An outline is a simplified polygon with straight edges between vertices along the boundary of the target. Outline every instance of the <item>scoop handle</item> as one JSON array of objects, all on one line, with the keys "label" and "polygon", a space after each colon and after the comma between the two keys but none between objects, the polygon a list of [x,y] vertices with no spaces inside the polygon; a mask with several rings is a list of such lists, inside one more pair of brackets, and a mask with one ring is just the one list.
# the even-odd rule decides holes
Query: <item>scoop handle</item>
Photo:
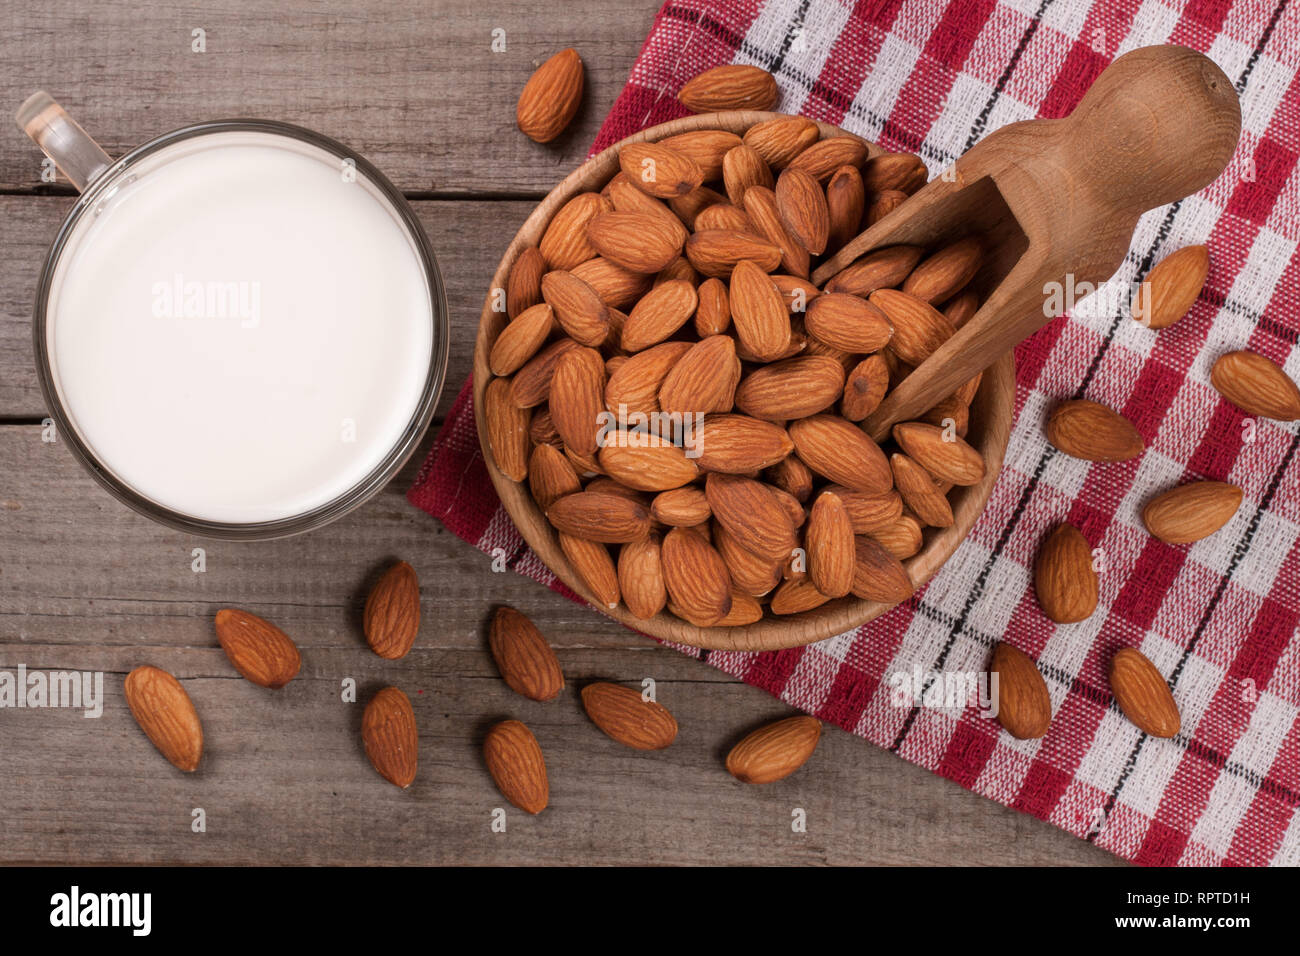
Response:
[{"label": "scoop handle", "polygon": [[15,115],[16,124],[28,135],[68,178],[79,192],[84,192],[91,182],[114,162],[65,110],[47,92],[41,91],[31,95],[19,108]]}]

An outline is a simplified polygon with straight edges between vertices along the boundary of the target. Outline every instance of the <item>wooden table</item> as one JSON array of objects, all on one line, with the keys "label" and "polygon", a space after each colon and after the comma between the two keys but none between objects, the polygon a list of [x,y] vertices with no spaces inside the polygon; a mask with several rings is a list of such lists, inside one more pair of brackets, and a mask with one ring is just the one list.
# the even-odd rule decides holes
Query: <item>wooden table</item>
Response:
[{"label": "wooden table", "polygon": [[[380,496],[342,521],[305,537],[261,544],[226,544],[167,531],[117,504],[82,471],[63,444],[42,442],[43,404],[33,369],[29,318],[40,262],[74,195],[68,187],[42,185],[40,153],[7,121],[0,134],[0,668],[103,670],[106,701],[99,720],[71,710],[0,710],[0,808],[6,861],[290,863],[1113,863],[1115,858],[1036,819],[1008,810],[831,727],[812,761],[793,778],[764,788],[744,787],[725,774],[721,757],[742,732],[789,709],[768,695],[639,636],[512,573],[492,574],[488,560],[403,499],[437,426],[412,465]],[[453,345],[439,422],[469,370],[478,308],[499,255],[536,200],[581,159],[622,85],[652,19],[658,0],[586,0],[557,12],[524,0],[393,0],[326,14],[308,0],[114,5],[48,0],[9,17],[0,42],[0,103],[8,114],[34,89],[47,88],[113,156],[162,132],[200,119],[245,115],[297,122],[338,138],[369,157],[412,197],[440,258],[452,308]],[[196,775],[169,767],[135,726],[122,700],[121,678],[141,662],[162,666],[181,678],[203,718],[208,750]],[[542,742],[550,767],[552,806],[537,820],[511,809],[506,833],[491,832],[491,810],[504,805],[478,756],[484,728],[506,715],[526,720]],[[673,748],[651,756],[623,749],[587,723],[575,690],[591,678],[638,682],[650,676],[683,729]],[[502,602],[531,614],[557,648],[570,686],[559,700],[540,705],[515,696],[500,681],[485,647],[485,619]],[[358,737],[362,706],[339,699],[347,677],[355,678],[363,703],[378,686],[395,682],[413,697],[421,738],[419,778],[405,793],[382,781],[368,765]],[[211,616],[225,605],[241,605],[280,624],[303,648],[302,674],[280,693],[262,690],[236,675],[215,641]],[[537,62],[572,44],[586,61],[588,90],[578,122],[556,145],[539,148],[514,128],[514,98]],[[401,662],[383,662],[364,646],[359,621],[364,595],[380,569],[398,556],[414,563],[422,579],[424,624],[416,649]],[[791,832],[792,809],[807,810],[807,833]],[[506,30],[507,52],[490,52],[496,28]],[[192,832],[193,809],[203,808],[207,832]],[[206,550],[206,572],[191,570],[196,547]],[[203,29],[207,52],[191,51],[194,29]]]}]

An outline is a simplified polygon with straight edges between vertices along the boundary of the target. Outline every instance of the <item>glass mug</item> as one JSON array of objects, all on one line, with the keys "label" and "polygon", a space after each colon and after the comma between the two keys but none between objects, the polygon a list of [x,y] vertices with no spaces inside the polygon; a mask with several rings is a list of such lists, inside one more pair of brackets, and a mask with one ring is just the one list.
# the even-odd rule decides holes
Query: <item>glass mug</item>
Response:
[{"label": "glass mug", "polygon": [[404,197],[373,165],[348,148],[313,131],[269,120],[228,120],[196,124],[159,136],[114,161],[45,93],[36,93],[18,110],[16,121],[82,193],[53,241],[38,284],[33,329],[38,376],[57,433],[104,489],[135,510],[170,527],[218,538],[259,539],[302,533],[340,517],[380,490],[414,452],[433,416],[445,374],[450,326],[441,275],[427,237]]}]

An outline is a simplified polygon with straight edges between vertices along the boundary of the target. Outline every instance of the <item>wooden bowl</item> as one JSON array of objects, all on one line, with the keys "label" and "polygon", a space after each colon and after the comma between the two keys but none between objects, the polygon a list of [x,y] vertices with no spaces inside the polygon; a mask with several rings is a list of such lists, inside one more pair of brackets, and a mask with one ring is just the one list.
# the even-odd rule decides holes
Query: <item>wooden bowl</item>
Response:
[{"label": "wooden bowl", "polygon": [[[492,310],[492,289],[504,289],[513,264],[524,248],[537,245],[554,214],[572,197],[583,191],[598,191],[618,170],[617,152],[628,143],[658,140],[683,132],[701,129],[725,129],[740,134],[754,124],[779,115],[767,112],[739,111],[688,117],[659,125],[626,138],[584,163],[554,188],[527,219],[507,249],[493,277],[482,312],[476,344],[473,378],[474,409],[484,458],[500,500],[530,547],[569,587],[607,615],[632,628],[664,640],[701,648],[758,651],[800,646],[851,630],[889,610],[891,606],[847,596],[807,612],[783,617],[766,616],[754,624],[737,627],[697,627],[664,611],[649,619],[637,619],[622,605],[610,610],[603,607],[569,565],[554,531],[533,499],[526,483],[512,482],[499,471],[484,435],[484,390],[492,376],[487,362],[491,346],[508,321],[506,314]],[[983,454],[987,473],[979,484],[954,489],[950,495],[955,521],[948,529],[926,529],[922,550],[903,563],[917,588],[930,579],[965,539],[985,506],[999,474],[1014,417],[1014,363],[1009,354],[988,370],[971,405],[970,430],[965,439]],[[819,123],[823,137],[851,135],[832,125]],[[874,144],[868,144],[871,157],[885,151]]]}]

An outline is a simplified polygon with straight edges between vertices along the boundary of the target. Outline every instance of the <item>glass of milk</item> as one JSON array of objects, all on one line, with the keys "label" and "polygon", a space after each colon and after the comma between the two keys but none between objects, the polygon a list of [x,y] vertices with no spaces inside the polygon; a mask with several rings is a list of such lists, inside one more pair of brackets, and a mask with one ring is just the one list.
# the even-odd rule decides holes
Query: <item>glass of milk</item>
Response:
[{"label": "glass of milk", "polygon": [[33,318],[38,377],[59,437],[112,495],[139,512],[172,527],[213,537],[255,539],[303,533],[345,514],[382,488],[415,450],[435,411],[447,362],[449,322],[441,275],[426,236],[403,195],[363,157],[323,135],[276,121],[234,120],[197,124],[160,136],[114,161],[45,93],[37,93],[19,109],[18,122],[82,193],[53,242],[40,279]]}]

